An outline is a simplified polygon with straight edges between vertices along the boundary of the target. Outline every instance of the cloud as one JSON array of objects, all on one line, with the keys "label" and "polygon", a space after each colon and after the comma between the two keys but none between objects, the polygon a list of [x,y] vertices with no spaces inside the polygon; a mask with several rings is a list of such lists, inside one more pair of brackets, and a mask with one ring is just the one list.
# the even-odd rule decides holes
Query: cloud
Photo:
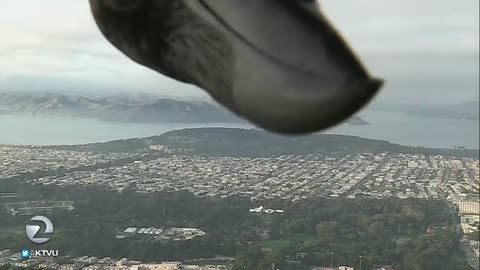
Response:
[{"label": "cloud", "polygon": [[[3,79],[0,83],[0,90],[27,88],[26,90],[65,90],[68,81],[73,82],[68,88],[78,90],[87,88],[94,90],[97,85],[99,91],[106,89],[115,89],[119,91],[138,91],[170,93],[174,95],[200,95],[204,93],[194,87],[179,83],[134,63],[123,55],[106,41],[97,28],[90,14],[88,1],[73,1],[57,0],[35,1],[17,0],[19,1],[0,0],[0,33],[2,37],[0,44],[0,73]],[[33,80],[41,80],[45,80],[33,84]]]},{"label": "cloud", "polygon": [[[0,75],[0,90],[23,87],[27,90],[44,89],[56,90],[75,89],[115,89],[125,91],[138,91],[159,92],[163,94],[205,96],[204,92],[194,87],[176,82],[132,62],[111,46],[100,33],[91,17],[87,0],[49,0],[39,1],[19,0],[0,0]],[[366,62],[368,67],[399,87],[388,91],[396,91],[392,96],[408,96],[408,90],[402,89],[402,84],[411,86],[412,82],[405,83],[404,80],[420,76],[427,78],[457,76],[455,80],[468,80],[469,86],[464,89],[458,89],[457,93],[468,92],[469,97],[475,89],[470,86],[478,80],[478,68],[472,67],[470,58],[478,58],[479,37],[479,0],[400,0],[320,0],[321,7],[336,26],[352,44]],[[432,82],[433,87],[441,82]],[[456,63],[453,67],[447,63]]]},{"label": "cloud", "polygon": [[449,52],[460,53],[478,53],[479,43],[478,39],[479,33],[479,0],[464,0],[460,1],[448,0],[404,0],[400,1],[394,0],[370,0],[366,1],[346,0],[341,1],[331,0],[323,0],[322,7],[337,26],[360,51],[378,53],[388,52],[393,53],[418,52],[439,53]]}]

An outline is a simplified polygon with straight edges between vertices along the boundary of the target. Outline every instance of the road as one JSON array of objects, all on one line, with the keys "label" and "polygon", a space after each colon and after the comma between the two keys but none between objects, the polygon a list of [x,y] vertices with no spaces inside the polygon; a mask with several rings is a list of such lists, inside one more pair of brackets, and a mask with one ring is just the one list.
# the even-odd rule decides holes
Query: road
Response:
[{"label": "road", "polygon": [[352,194],[358,189],[362,186],[372,178],[374,174],[378,173],[388,162],[390,159],[391,158],[390,155],[386,155],[376,168],[376,169],[371,172],[362,179],[356,184],[353,186],[340,197],[345,198]]}]

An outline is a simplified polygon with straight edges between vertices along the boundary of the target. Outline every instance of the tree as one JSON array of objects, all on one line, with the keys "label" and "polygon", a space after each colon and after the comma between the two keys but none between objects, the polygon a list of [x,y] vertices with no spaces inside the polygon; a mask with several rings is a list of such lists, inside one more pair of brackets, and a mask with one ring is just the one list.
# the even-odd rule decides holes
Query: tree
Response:
[{"label": "tree", "polygon": [[248,248],[237,256],[232,270],[262,270],[267,269],[268,263],[265,258],[265,255],[261,249],[260,245],[255,245]]},{"label": "tree", "polygon": [[372,235],[376,235],[383,234],[385,229],[385,226],[383,222],[381,221],[375,221],[371,223],[369,227],[369,233]]},{"label": "tree", "polygon": [[333,222],[322,222],[318,224],[317,224],[315,229],[318,237],[321,239],[319,240],[325,241],[331,244],[335,241],[336,237],[337,237],[338,227],[337,223]]}]

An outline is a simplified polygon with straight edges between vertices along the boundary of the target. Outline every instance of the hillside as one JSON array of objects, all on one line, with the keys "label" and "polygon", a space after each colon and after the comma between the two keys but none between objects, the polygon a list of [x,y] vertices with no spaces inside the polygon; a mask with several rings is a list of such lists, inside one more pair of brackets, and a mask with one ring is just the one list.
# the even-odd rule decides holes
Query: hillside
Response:
[{"label": "hillside", "polygon": [[149,123],[162,122],[192,123],[197,122],[237,122],[241,120],[226,110],[212,103],[197,101],[184,101],[165,98],[140,97],[136,96],[127,97],[121,96],[116,96],[101,98],[92,98],[81,96],[75,96],[49,93],[43,94],[28,94],[0,93],[0,114],[9,114],[39,116],[72,117],[79,118],[93,118],[108,121],[131,122]]},{"label": "hillside", "polygon": [[[70,117],[79,118],[91,118],[106,121],[143,123],[224,123],[246,122],[214,102],[178,100],[146,94],[130,95],[117,95],[99,98],[51,93],[34,94],[30,93],[8,93],[0,93],[0,114],[6,115],[10,114],[36,116]],[[347,123],[354,125],[364,125],[369,124],[358,117],[352,117]]]},{"label": "hillside", "polygon": [[150,145],[166,145],[175,151],[182,151],[186,150],[191,153],[214,156],[264,156],[290,154],[307,154],[316,153],[345,154],[369,152],[387,152],[450,155],[455,156],[476,157],[480,156],[478,150],[460,149],[438,149],[404,146],[390,143],[386,141],[367,139],[353,136],[321,134],[294,137],[277,135],[260,130],[250,129],[220,128],[197,128],[172,131],[158,136],[140,138],[74,146],[53,146],[57,148],[96,151],[146,151]]}]

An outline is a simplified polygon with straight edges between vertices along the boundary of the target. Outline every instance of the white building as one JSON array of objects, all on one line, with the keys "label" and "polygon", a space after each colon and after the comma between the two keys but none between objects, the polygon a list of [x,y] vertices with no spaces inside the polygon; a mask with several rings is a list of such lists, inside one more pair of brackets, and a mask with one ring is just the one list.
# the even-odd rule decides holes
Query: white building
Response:
[{"label": "white building", "polygon": [[466,201],[468,202],[459,202],[458,204],[459,208],[459,212],[462,214],[473,214],[480,215],[480,202],[470,202]]},{"label": "white building", "polygon": [[409,167],[407,168],[417,168],[419,165],[419,163],[415,161],[409,161],[407,166]]}]

